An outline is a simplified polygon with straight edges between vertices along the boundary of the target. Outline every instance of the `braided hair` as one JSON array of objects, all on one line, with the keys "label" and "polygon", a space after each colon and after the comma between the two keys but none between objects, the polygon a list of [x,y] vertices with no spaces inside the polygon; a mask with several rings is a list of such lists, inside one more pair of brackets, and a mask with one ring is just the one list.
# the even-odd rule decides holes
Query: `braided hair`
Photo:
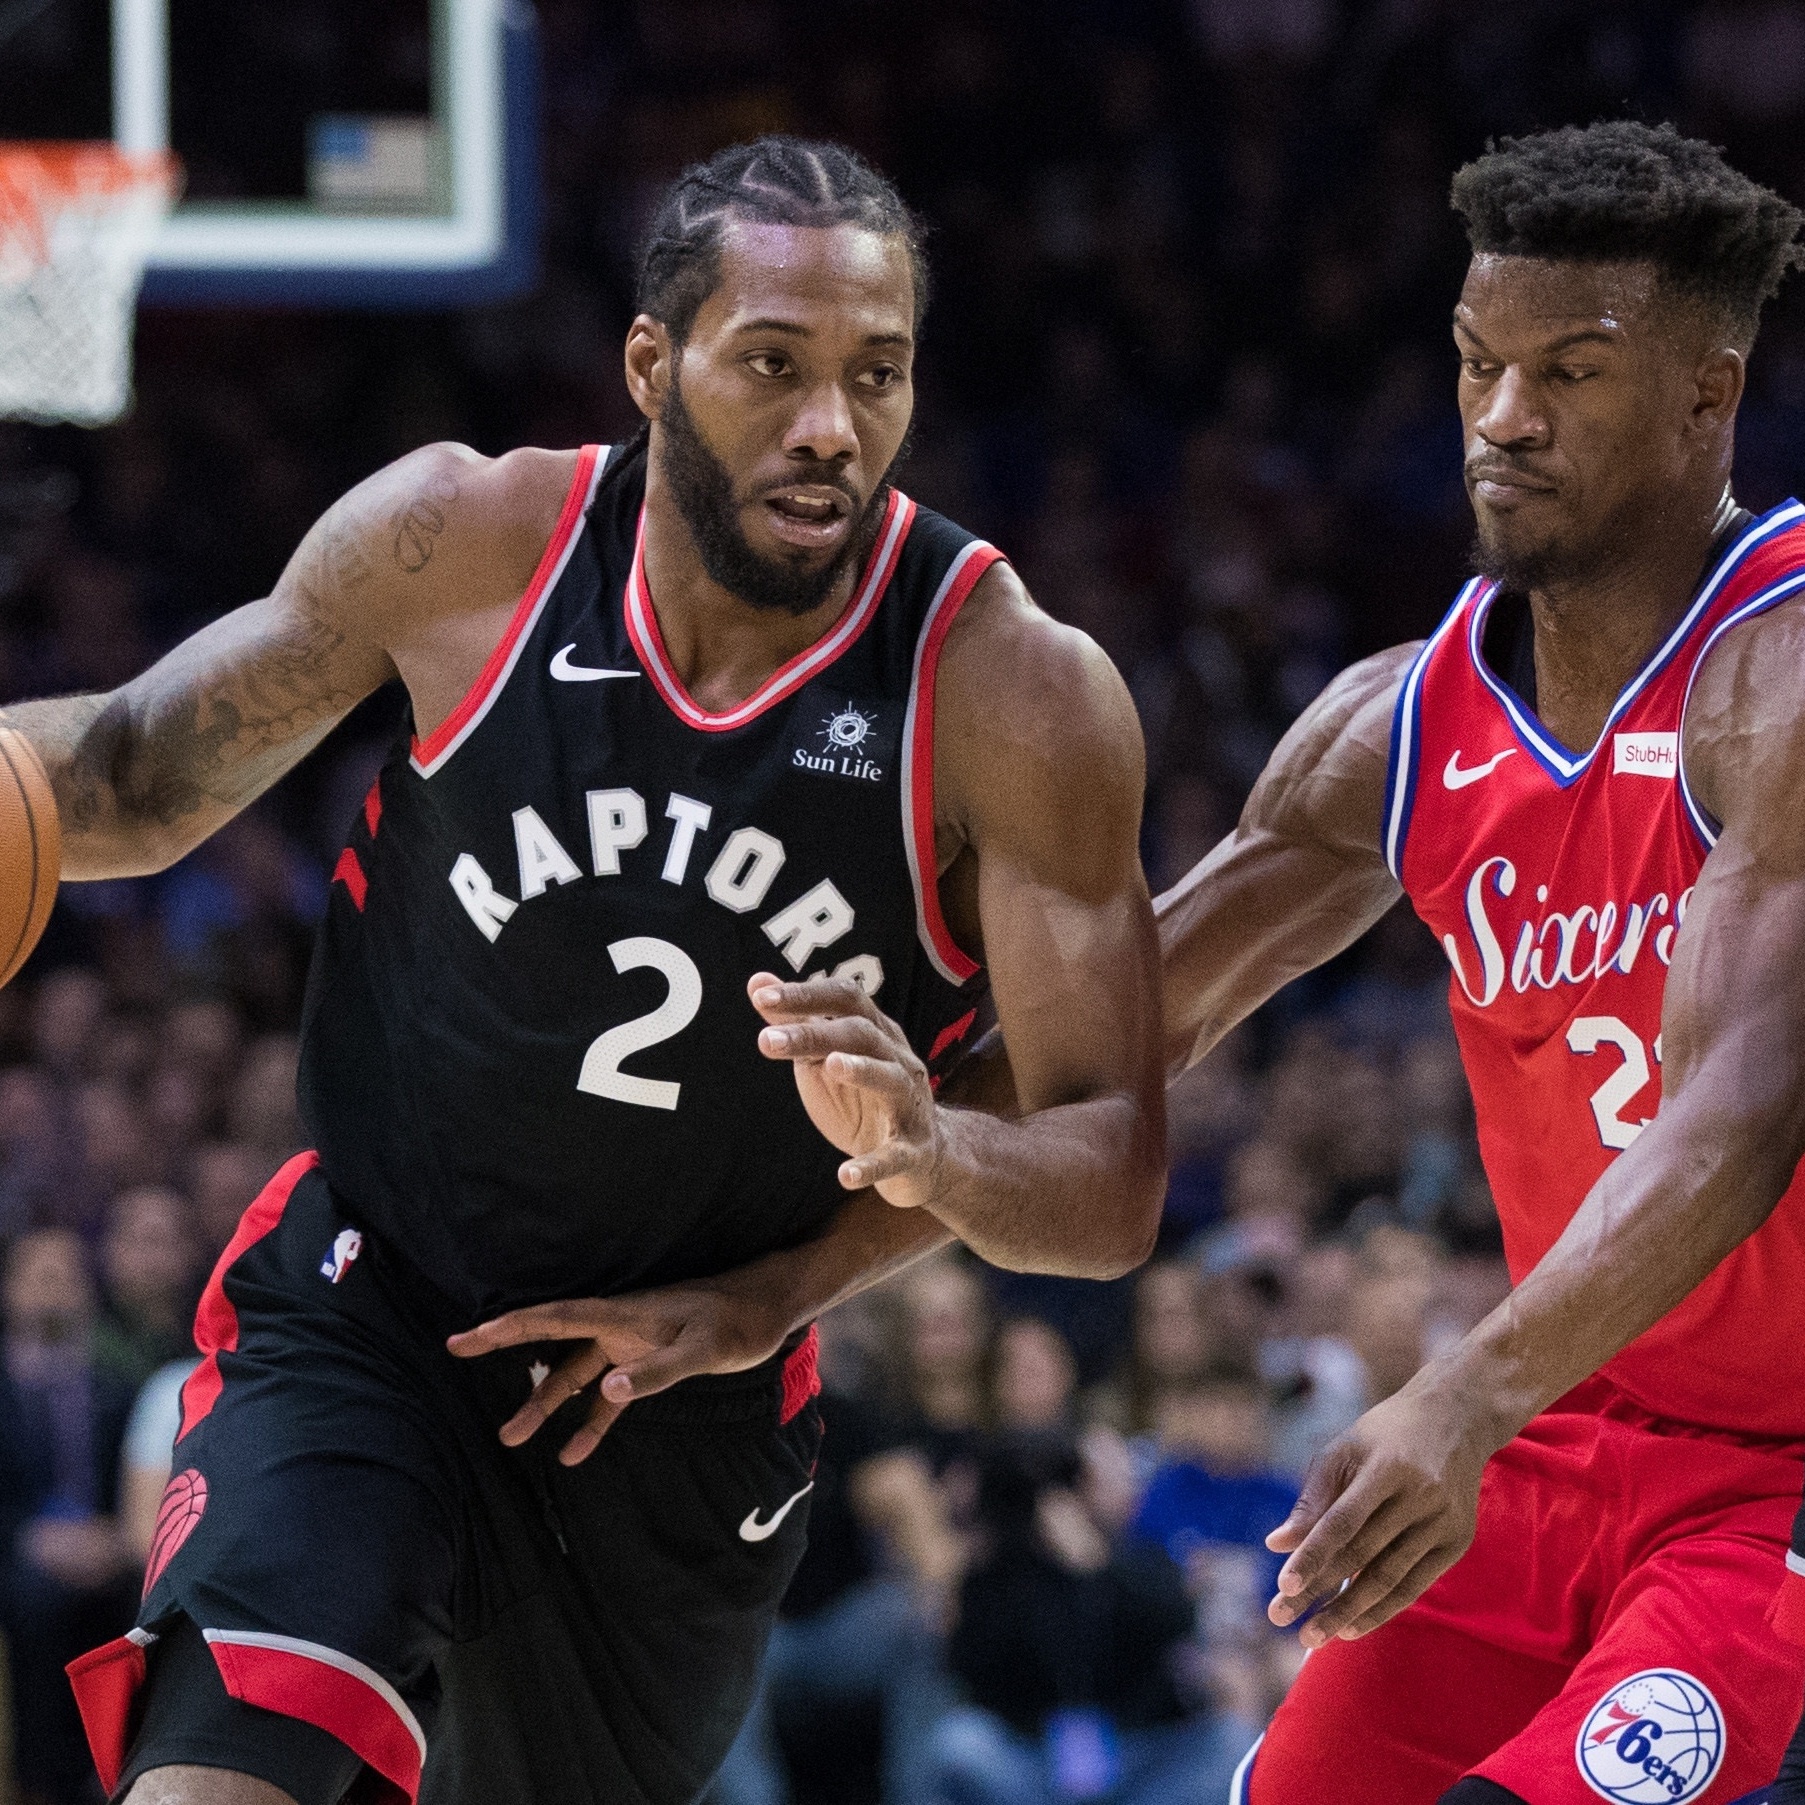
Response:
[{"label": "braided hair", "polygon": [[636,290],[636,309],[662,322],[678,345],[685,340],[699,310],[719,282],[721,239],[729,219],[813,228],[850,224],[905,240],[913,276],[915,325],[918,329],[929,295],[922,226],[892,184],[852,151],[835,144],[769,134],[750,143],[731,146],[683,171],[664,196],[642,247]]},{"label": "braided hair", "polygon": [[1678,294],[1712,309],[1745,352],[1753,343],[1761,309],[1789,270],[1805,263],[1805,248],[1798,241],[1805,215],[1780,196],[1736,171],[1716,146],[1680,135],[1675,127],[1618,120],[1553,130],[1492,144],[1485,155],[1459,169],[1452,182],[1452,206],[1462,216],[1474,251],[1552,259],[1645,261],[1655,265],[1660,281]]}]

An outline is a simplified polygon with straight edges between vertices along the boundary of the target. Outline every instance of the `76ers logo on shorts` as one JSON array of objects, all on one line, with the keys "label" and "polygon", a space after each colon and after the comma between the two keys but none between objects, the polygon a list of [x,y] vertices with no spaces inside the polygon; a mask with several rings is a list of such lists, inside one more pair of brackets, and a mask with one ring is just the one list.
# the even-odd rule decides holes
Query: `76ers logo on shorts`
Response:
[{"label": "76ers logo on shorts", "polygon": [[1597,1793],[1622,1805],[1660,1805],[1696,1799],[1710,1783],[1722,1761],[1725,1739],[1722,1712],[1709,1690],[1698,1679],[1678,1670],[1650,1669],[1623,1680],[1599,1701],[1580,1728],[1574,1753],[1582,1776]]}]

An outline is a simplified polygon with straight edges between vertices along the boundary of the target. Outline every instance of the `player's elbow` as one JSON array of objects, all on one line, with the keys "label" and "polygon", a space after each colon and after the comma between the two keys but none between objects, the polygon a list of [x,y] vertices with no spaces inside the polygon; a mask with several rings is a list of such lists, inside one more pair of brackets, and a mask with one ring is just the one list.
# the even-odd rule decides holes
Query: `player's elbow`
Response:
[{"label": "player's elbow", "polygon": [[1167,1175],[1162,1161],[1158,1166],[1136,1175],[1125,1187],[1114,1230],[1106,1247],[1100,1248],[1097,1268],[1083,1276],[1099,1279],[1115,1279],[1128,1275],[1146,1262],[1154,1252],[1162,1217]]}]

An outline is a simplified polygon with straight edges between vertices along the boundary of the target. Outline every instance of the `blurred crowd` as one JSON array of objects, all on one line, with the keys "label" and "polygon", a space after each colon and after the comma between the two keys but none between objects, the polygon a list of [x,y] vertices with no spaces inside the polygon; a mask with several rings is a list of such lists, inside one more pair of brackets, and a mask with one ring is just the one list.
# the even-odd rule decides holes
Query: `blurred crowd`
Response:
[{"label": "blurred crowd", "polygon": [[[936,281],[904,487],[1002,544],[1047,608],[1093,632],[1126,672],[1150,743],[1146,862],[1159,888],[1223,834],[1276,738],[1342,662],[1432,625],[1460,577],[1468,532],[1446,322],[1464,259],[1446,181],[1493,134],[1629,111],[1705,133],[1795,200],[1805,195],[1805,2],[1775,0],[957,0],[805,7],[796,0],[542,0],[545,259],[532,295],[481,310],[383,315],[147,311],[140,323],[136,411],[101,433],[0,427],[0,698],[115,684],[197,624],[268,587],[306,525],[350,482],[421,441],[454,437],[486,450],[619,437],[632,423],[619,371],[637,235],[661,186],[689,159],[764,129],[836,136],[880,163],[929,220]],[[759,1707],[716,1786],[715,1805],[1215,1801],[1297,1659],[1262,1618],[1275,1564],[1263,1547],[1315,1449],[1491,1307],[1506,1283],[1433,942],[1402,910],[1341,960],[1288,990],[1174,1091],[1172,1188],[1156,1263],[1112,1286],[1009,1277],[946,1256],[824,1323],[828,1435],[808,1556],[776,1638]],[[293,1038],[311,933],[343,831],[402,718],[392,694],[371,702],[267,801],[169,874],[68,889],[26,978],[0,994],[0,1602],[18,1783],[33,1805],[91,1798],[60,1663],[127,1622],[175,1427],[193,1298],[244,1206],[295,1143]],[[1756,353],[1738,446],[1740,499],[1764,507],[1801,485],[1805,453],[1805,300],[1773,308]],[[419,7],[291,0],[255,53],[423,72]],[[86,52],[50,7],[7,40],[6,63],[27,85]],[[220,106],[220,142],[192,148],[206,192],[233,193],[232,142],[255,142],[242,106]],[[222,66],[215,91],[243,98],[257,84]]]}]

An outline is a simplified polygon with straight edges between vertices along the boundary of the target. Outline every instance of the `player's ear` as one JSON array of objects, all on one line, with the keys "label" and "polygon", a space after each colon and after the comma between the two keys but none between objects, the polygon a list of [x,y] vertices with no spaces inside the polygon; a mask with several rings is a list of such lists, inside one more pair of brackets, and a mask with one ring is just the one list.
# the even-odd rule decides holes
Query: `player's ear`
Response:
[{"label": "player's ear", "polygon": [[636,405],[648,419],[656,421],[661,417],[672,374],[675,349],[665,324],[644,313],[635,318],[629,330],[625,348],[625,372],[628,389]]},{"label": "player's ear", "polygon": [[1729,425],[1736,413],[1745,386],[1746,362],[1742,352],[1732,347],[1719,346],[1700,359],[1695,375],[1695,394],[1692,423],[1695,429],[1716,432]]}]

